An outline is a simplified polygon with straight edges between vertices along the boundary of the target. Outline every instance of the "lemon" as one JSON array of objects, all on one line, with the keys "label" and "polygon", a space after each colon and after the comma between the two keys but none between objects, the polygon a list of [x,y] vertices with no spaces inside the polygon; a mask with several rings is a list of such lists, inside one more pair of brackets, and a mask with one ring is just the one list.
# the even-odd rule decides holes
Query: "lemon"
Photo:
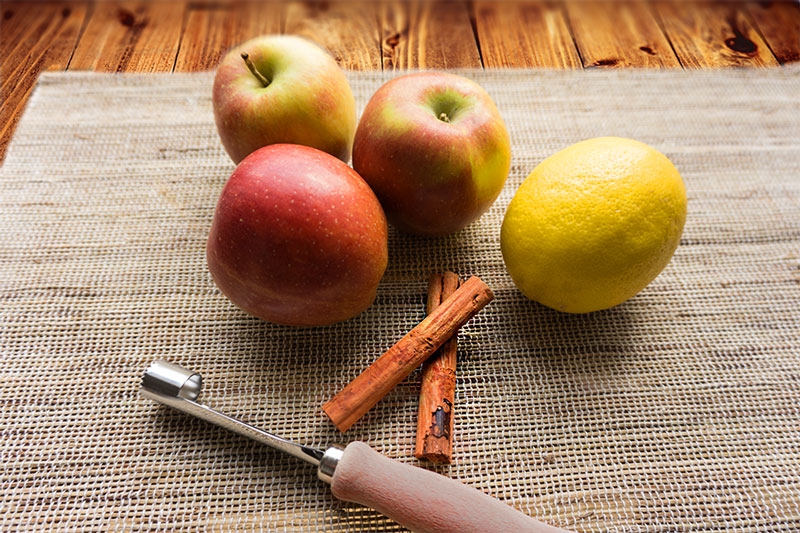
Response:
[{"label": "lemon", "polygon": [[630,139],[614,137],[601,137],[579,142],[547,158],[533,170],[517,191],[506,212],[501,231],[501,247],[505,263],[514,282],[527,297],[557,310],[572,313],[585,313],[612,307],[634,296],[654,279],[666,266],[678,245],[686,217],[686,193],[680,174],[666,156],[646,144]]}]

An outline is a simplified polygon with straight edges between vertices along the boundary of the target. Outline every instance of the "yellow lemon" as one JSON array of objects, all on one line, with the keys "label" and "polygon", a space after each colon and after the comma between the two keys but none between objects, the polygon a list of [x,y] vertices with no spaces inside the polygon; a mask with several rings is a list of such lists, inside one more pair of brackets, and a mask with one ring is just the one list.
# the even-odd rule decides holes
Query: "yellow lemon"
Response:
[{"label": "yellow lemon", "polygon": [[501,231],[501,248],[507,268],[516,285],[527,297],[557,310],[573,313],[591,312],[615,306],[635,295],[655,278],[666,266],[678,245],[686,217],[686,193],[680,174],[666,156],[648,145],[634,140],[615,137],[601,137],[577,143],[549,157],[536,167],[519,188],[506,212]]}]

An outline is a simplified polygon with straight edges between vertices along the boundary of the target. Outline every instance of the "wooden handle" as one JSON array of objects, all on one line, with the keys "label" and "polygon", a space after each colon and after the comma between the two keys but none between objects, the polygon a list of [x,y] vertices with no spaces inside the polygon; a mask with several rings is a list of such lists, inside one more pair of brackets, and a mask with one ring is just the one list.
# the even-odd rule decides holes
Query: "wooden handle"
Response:
[{"label": "wooden handle", "polygon": [[510,532],[563,533],[567,531],[540,522],[491,497],[484,493],[436,473],[392,460],[380,454],[364,443],[356,441],[349,444],[335,470],[332,481],[332,493],[339,499],[364,505],[378,511],[414,532],[423,533],[470,533],[506,533]]}]

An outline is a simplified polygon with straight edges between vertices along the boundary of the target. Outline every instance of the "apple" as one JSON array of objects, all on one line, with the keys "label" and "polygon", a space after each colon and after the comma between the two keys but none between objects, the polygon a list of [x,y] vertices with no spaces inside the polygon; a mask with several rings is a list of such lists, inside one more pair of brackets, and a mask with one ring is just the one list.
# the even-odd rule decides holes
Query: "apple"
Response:
[{"label": "apple", "polygon": [[353,135],[356,124],[355,101],[347,79],[332,57],[315,44],[299,37],[274,35],[254,38],[232,49],[221,61],[214,80],[212,99],[215,120],[222,143],[230,157],[237,164],[252,152],[264,146],[279,143],[301,144],[319,149],[347,162],[350,158]]},{"label": "apple", "polygon": [[402,231],[423,235],[445,235],[461,229],[476,219],[491,206],[502,189],[510,168],[510,141],[505,125],[492,99],[479,85],[464,77],[446,73],[425,72],[400,76],[383,85],[372,97],[365,109],[356,131],[353,150],[353,167],[372,187],[382,204],[389,222]]},{"label": "apple", "polygon": [[207,245],[207,261],[212,277],[222,292],[241,309],[267,321],[294,326],[321,326],[349,319],[365,310],[374,300],[377,287],[387,265],[387,222],[379,202],[366,182],[353,170],[337,158],[316,149],[300,145],[277,144],[257,149],[236,167],[221,193],[213,219]]}]

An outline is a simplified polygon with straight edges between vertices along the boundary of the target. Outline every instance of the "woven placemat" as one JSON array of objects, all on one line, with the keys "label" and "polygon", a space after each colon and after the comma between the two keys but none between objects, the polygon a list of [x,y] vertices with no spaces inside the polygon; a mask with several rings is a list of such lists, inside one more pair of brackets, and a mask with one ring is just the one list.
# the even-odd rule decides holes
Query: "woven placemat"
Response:
[{"label": "woven placemat", "polygon": [[[0,471],[0,530],[132,530],[397,531],[399,526],[370,510],[337,501],[307,465],[139,397],[139,377],[152,359],[165,358],[204,374],[206,402],[256,425],[312,446],[362,439],[388,456],[411,463],[418,390],[414,373],[343,437],[334,430],[319,407],[423,317],[427,275],[440,268],[481,276],[494,290],[497,299],[461,331],[453,465],[439,470],[550,523],[582,531],[800,531],[800,69],[687,72],[613,71],[562,72],[548,71],[466,72],[494,96],[514,140],[512,173],[496,205],[478,222],[450,238],[422,239],[390,233],[390,264],[373,307],[348,322],[325,328],[297,329],[268,324],[243,314],[219,293],[206,270],[204,247],[217,196],[233,167],[215,135],[210,100],[212,74],[148,75],[45,74],[40,79],[0,172]],[[506,273],[498,246],[503,212],[521,181],[541,159],[578,140],[603,135],[627,136],[649,143],[669,156],[683,175],[689,195],[689,213],[682,242],[668,268],[638,296],[612,310],[580,316],[562,314],[524,299]],[[394,73],[349,74],[360,110],[378,86]]]}]

